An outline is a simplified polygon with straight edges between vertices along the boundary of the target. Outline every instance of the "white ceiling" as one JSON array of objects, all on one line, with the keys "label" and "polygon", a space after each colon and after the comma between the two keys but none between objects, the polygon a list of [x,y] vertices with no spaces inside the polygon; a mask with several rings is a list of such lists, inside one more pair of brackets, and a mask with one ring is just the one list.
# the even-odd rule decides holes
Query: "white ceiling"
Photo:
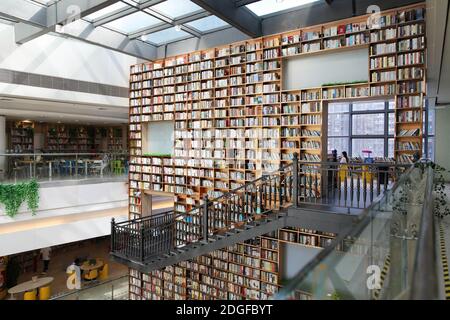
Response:
[{"label": "white ceiling", "polygon": [[0,115],[4,115],[7,119],[16,120],[29,120],[47,122],[56,122],[60,121],[64,123],[101,124],[128,123],[128,108],[122,107],[95,105],[78,104],[59,102],[40,100],[31,100],[19,98],[0,97]]}]

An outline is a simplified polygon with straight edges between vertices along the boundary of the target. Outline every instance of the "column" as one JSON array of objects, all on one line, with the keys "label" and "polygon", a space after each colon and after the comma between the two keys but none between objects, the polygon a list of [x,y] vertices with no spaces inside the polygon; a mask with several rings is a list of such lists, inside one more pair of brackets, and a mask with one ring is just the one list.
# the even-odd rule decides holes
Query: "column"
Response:
[{"label": "column", "polygon": [[[6,151],[7,144],[6,133],[6,121],[5,116],[0,115],[0,154],[4,154]],[[5,173],[7,160],[5,156],[0,156],[0,180],[3,180],[5,176],[6,172]]]}]

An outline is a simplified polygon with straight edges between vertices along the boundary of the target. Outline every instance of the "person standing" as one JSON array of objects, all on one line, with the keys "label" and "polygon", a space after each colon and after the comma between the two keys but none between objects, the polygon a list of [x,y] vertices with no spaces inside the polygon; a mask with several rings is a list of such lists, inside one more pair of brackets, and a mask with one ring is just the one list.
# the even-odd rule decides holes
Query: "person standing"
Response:
[{"label": "person standing", "polygon": [[40,251],[43,262],[44,267],[43,270],[43,274],[45,274],[48,270],[50,260],[51,248],[49,247],[45,247],[47,248],[42,248],[41,251]]}]

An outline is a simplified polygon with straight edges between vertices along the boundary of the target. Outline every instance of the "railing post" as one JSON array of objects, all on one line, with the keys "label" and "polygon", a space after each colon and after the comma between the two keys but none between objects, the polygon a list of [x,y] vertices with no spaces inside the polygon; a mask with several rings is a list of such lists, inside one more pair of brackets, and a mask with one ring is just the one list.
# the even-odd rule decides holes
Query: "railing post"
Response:
[{"label": "railing post", "polygon": [[293,182],[294,186],[293,191],[293,205],[296,207],[298,207],[298,185],[299,187],[298,178],[298,153],[294,153],[293,156]]},{"label": "railing post", "polygon": [[144,226],[142,222],[141,223],[139,237],[140,235],[140,256],[142,263],[144,260]]},{"label": "railing post", "polygon": [[208,204],[209,206],[208,199],[208,195],[205,195],[204,197],[203,210],[203,239],[207,241],[208,239]]},{"label": "railing post", "polygon": [[111,243],[110,247],[111,252],[112,252],[116,251],[114,250],[115,244],[115,221],[114,216],[111,221]]}]

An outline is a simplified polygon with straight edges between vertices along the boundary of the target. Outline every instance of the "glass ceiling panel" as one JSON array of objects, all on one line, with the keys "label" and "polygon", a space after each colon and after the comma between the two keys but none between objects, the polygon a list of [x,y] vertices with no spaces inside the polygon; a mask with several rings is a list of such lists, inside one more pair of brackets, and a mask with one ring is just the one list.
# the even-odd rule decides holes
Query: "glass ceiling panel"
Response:
[{"label": "glass ceiling panel", "polygon": [[207,32],[207,31],[223,27],[228,25],[229,24],[215,16],[210,16],[203,18],[187,23],[186,25],[194,28],[202,32]]},{"label": "glass ceiling panel", "polygon": [[297,7],[307,4],[319,1],[320,0],[286,0],[282,1],[278,0],[263,0],[259,1],[245,6],[258,16],[263,16],[277,12]]},{"label": "glass ceiling panel", "polygon": [[106,7],[91,14],[85,17],[86,20],[91,21],[95,20],[101,17],[103,17],[109,15],[114,12],[129,7],[128,5],[122,2],[118,2],[114,4]]},{"label": "glass ceiling panel", "polygon": [[174,41],[191,36],[190,34],[182,30],[178,31],[173,27],[158,32],[152,33],[148,35],[142,36],[142,40],[150,42],[155,44],[158,45],[165,43]]},{"label": "glass ceiling panel", "polygon": [[202,8],[192,2],[188,0],[167,0],[151,7],[150,8],[171,18],[175,19],[185,15],[190,14],[194,12],[202,10]]},{"label": "glass ceiling panel", "polygon": [[133,33],[142,29],[156,25],[162,22],[162,21],[143,12],[139,11],[108,23],[103,26],[119,31],[126,34]]},{"label": "glass ceiling panel", "polygon": [[32,0],[32,1],[45,5],[49,5],[55,2],[60,1],[58,0]]}]

